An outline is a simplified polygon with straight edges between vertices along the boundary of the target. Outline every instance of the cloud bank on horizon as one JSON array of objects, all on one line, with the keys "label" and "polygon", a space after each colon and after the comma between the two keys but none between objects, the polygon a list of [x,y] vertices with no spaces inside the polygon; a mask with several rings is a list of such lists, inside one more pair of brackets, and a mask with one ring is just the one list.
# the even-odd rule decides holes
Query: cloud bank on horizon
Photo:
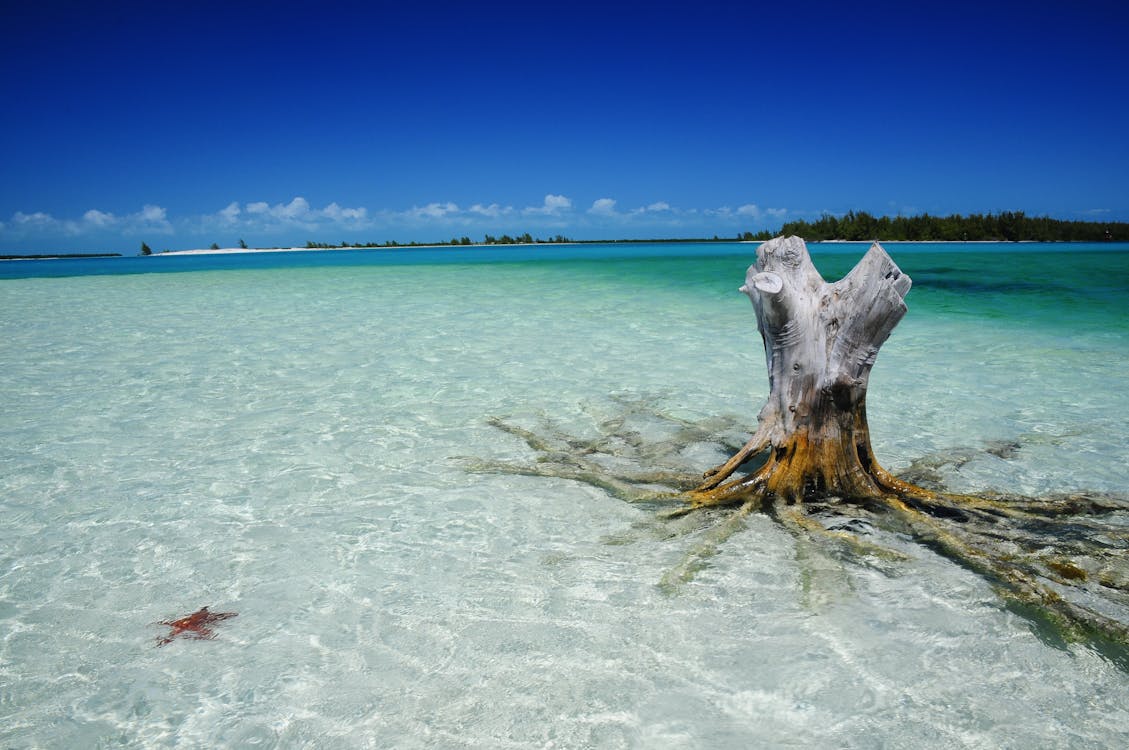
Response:
[{"label": "cloud bank on horizon", "polygon": [[[588,206],[577,206],[569,196],[547,193],[540,204],[522,206],[475,203],[465,207],[452,202],[433,202],[402,209],[371,209],[361,206],[345,208],[334,201],[319,208],[300,195],[282,203],[232,201],[223,208],[207,214],[171,216],[165,207],[147,204],[136,212],[118,215],[93,208],[79,216],[59,218],[45,212],[19,213],[0,223],[0,244],[22,243],[29,248],[62,240],[70,246],[109,250],[114,244],[133,240],[185,249],[213,242],[234,244],[237,238],[265,246],[300,246],[308,242],[340,241],[383,242],[398,232],[409,234],[408,240],[442,242],[457,237],[529,233],[546,238],[563,234],[576,239],[618,239],[654,231],[653,237],[712,236],[723,230],[726,236],[777,226],[790,215],[786,208],[762,208],[753,203],[709,208],[678,208],[662,200],[621,210],[616,199],[605,197],[594,199]],[[710,227],[708,234],[693,233]]]}]

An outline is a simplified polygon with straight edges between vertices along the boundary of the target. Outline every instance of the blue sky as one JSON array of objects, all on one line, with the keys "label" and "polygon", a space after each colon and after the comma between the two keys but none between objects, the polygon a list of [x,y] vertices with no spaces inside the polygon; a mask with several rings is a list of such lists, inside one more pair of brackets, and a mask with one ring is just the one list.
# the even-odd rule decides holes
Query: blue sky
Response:
[{"label": "blue sky", "polygon": [[1129,7],[1124,2],[934,3],[522,3],[113,3],[4,0],[0,30],[0,252],[85,251],[135,252],[143,240],[157,250],[232,245],[272,246],[346,241],[428,241],[518,233],[591,239],[710,236],[777,228],[786,220],[861,209],[877,214],[958,213],[1015,210],[1067,219],[1129,220]]}]

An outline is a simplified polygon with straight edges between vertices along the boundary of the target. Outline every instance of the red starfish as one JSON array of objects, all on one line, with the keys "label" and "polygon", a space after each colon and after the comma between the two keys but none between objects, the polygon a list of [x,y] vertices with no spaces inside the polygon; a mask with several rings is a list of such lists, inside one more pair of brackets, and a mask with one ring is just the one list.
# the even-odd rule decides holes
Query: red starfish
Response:
[{"label": "red starfish", "polygon": [[157,624],[172,627],[172,632],[167,636],[158,639],[157,647],[170,643],[178,636],[183,636],[196,639],[209,639],[214,638],[214,633],[209,626],[220,621],[237,616],[236,612],[211,613],[206,606],[186,617],[171,621],[162,621]]}]

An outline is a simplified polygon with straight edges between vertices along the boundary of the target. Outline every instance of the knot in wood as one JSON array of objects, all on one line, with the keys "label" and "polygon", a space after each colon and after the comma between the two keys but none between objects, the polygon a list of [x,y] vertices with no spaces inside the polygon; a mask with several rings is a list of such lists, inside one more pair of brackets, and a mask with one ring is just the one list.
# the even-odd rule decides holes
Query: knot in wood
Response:
[{"label": "knot in wood", "polygon": [[801,264],[802,256],[794,247],[785,247],[778,257],[781,264],[790,268],[796,268]]}]

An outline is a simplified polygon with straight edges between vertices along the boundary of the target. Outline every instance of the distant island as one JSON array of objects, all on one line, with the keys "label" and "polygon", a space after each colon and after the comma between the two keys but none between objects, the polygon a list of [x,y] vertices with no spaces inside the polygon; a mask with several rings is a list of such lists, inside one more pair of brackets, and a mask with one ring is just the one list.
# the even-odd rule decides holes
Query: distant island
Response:
[{"label": "distant island", "polygon": [[571,243],[576,241],[559,234],[549,239],[534,238],[529,232],[516,236],[505,235],[495,236],[487,234],[482,242],[476,242],[467,236],[452,239],[447,242],[418,242],[400,243],[395,241],[354,243],[343,242],[336,244],[313,242],[306,242],[306,249],[378,248],[385,247],[431,247],[444,245],[459,246],[470,246],[478,244],[492,245],[497,244],[558,244]]},{"label": "distant island", "polygon": [[0,260],[69,259],[93,258],[116,257],[121,257],[122,253],[50,253],[48,254],[12,255],[0,255]]},{"label": "distant island", "polygon": [[[1030,216],[1021,211],[963,215],[934,216],[927,213],[913,216],[875,216],[864,211],[851,211],[839,216],[828,213],[813,221],[798,220],[785,223],[777,230],[746,231],[735,236],[578,240],[559,234],[545,238],[535,237],[527,232],[520,234],[485,235],[482,240],[473,240],[468,236],[454,237],[448,241],[422,242],[415,241],[351,242],[330,243],[307,241],[304,247],[251,248],[241,239],[236,247],[222,249],[214,242],[208,250],[162,250],[157,254],[145,243],[141,243],[141,256],[197,254],[201,253],[286,250],[319,250],[485,246],[500,245],[606,244],[762,242],[778,236],[797,236],[812,242],[1129,242],[1129,222],[1109,221],[1072,221]],[[19,255],[0,255],[0,260],[71,259],[121,257],[122,253],[99,252],[95,253],[50,253]]]},{"label": "distant island", "polygon": [[481,242],[472,241],[470,237],[452,238],[449,242],[401,243],[395,241],[334,244],[307,242],[306,249],[324,249],[441,246],[583,243],[587,244],[622,243],[764,241],[783,234],[799,236],[810,242],[843,241],[869,241],[954,242],[977,241],[1012,242],[1129,242],[1129,222],[1064,221],[1043,217],[1031,217],[1022,212],[1006,212],[982,214],[935,216],[926,213],[914,216],[876,217],[866,212],[850,211],[841,217],[826,213],[816,221],[799,220],[783,224],[779,230],[740,233],[736,237],[668,238],[606,240],[575,240],[559,235],[546,239],[536,238],[529,234],[496,236],[487,234]]},{"label": "distant island", "polygon": [[[1041,217],[1031,217],[1022,212],[937,216],[926,214],[912,216],[878,217],[862,211],[850,211],[840,216],[825,214],[815,221],[799,220],[785,223],[777,230],[748,231],[725,237],[663,238],[576,240],[560,234],[546,238],[535,237],[529,233],[496,236],[487,233],[479,242],[467,236],[455,237],[447,241],[423,242],[416,241],[350,242],[331,243],[308,241],[304,247],[250,247],[241,239],[236,247],[222,249],[214,242],[208,250],[162,250],[155,254],[143,242],[141,255],[174,255],[255,251],[429,248],[504,245],[695,243],[754,242],[766,241],[778,236],[794,235],[813,242],[1129,242],[1129,222],[1068,221]],[[47,256],[9,256],[14,257],[99,257],[94,255],[53,255]]]},{"label": "distant island", "polygon": [[740,240],[766,240],[779,235],[797,235],[810,242],[831,241],[907,241],[920,242],[941,241],[950,242],[973,241],[1018,242],[1078,242],[1129,241],[1129,223],[1118,222],[1065,221],[1042,217],[1030,217],[1022,212],[1003,212],[995,214],[950,215],[942,217],[925,214],[908,217],[876,217],[864,212],[851,211],[839,217],[827,213],[813,223],[802,220],[785,223],[779,232],[744,233]]}]

